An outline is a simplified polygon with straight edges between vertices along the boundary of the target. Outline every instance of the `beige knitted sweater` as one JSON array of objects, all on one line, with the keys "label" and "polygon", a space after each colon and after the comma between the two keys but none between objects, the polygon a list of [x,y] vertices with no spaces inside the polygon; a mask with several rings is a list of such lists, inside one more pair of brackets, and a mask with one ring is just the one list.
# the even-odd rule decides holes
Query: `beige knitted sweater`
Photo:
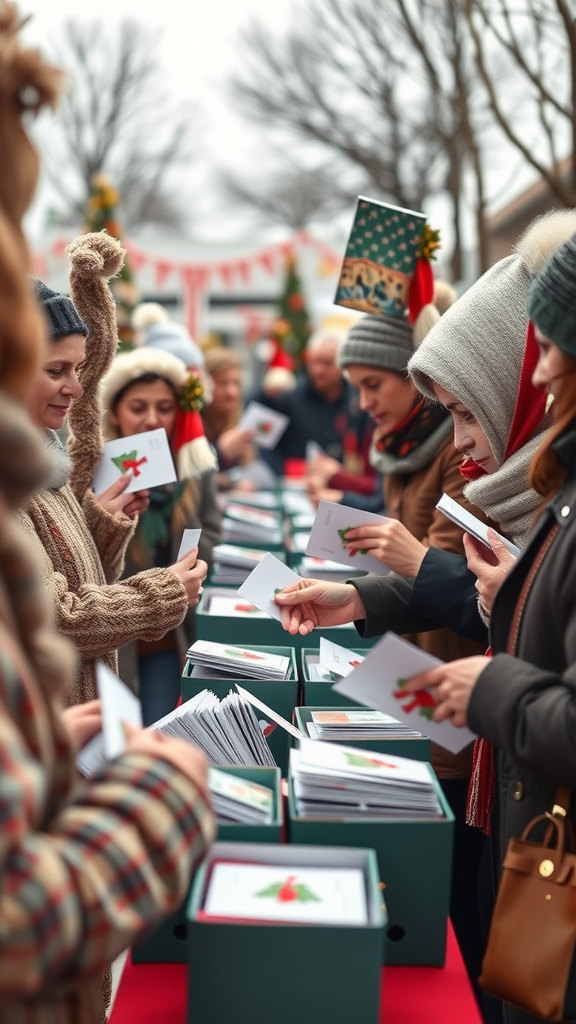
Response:
[{"label": "beige knitted sweater", "polygon": [[174,573],[167,569],[152,569],[116,583],[123,569],[126,549],[137,521],[118,521],[101,507],[89,487],[102,452],[100,381],[116,352],[117,334],[114,304],[106,281],[121,268],[124,252],[117,241],[103,233],[82,235],[67,248],[71,261],[70,283],[72,299],[90,329],[80,381],[84,388],[83,396],[72,403],[68,421],[70,432],[68,447],[73,461],[69,482],[62,488],[37,492],[19,516],[21,524],[42,548],[45,584],[52,592],[56,629],[75,643],[80,655],[78,670],[67,703],[81,703],[96,697],[95,665],[99,658],[116,670],[118,647],[137,639],[156,640],[182,623],[188,607],[187,591]]}]

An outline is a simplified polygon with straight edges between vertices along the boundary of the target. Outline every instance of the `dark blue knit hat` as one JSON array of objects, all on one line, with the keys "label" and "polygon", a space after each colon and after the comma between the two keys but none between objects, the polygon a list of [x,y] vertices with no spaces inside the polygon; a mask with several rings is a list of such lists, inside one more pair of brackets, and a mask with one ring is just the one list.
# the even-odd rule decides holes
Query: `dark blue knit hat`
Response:
[{"label": "dark blue knit hat", "polygon": [[70,298],[51,289],[39,279],[32,278],[32,285],[34,293],[46,317],[48,323],[50,339],[52,340],[74,334],[78,334],[87,337],[89,329],[78,313]]},{"label": "dark blue knit hat", "polygon": [[557,249],[532,282],[528,298],[528,316],[542,334],[569,355],[576,358],[576,233]]}]

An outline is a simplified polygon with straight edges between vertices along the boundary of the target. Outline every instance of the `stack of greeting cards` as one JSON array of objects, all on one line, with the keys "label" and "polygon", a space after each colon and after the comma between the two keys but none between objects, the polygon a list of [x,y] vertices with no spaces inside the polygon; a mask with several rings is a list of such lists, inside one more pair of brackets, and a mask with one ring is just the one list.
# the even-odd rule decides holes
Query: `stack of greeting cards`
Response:
[{"label": "stack of greeting cards", "polygon": [[222,822],[234,822],[259,825],[272,823],[274,798],[272,789],[211,767],[209,774],[209,788],[213,807],[218,820]]},{"label": "stack of greeting cards", "polygon": [[246,548],[236,545],[223,543],[214,547],[212,554],[213,561],[212,572],[212,579],[215,584],[238,586],[244,582],[250,573],[264,556],[265,552],[261,550]]},{"label": "stack of greeting cards", "polygon": [[292,749],[290,753],[290,772],[293,783],[297,812],[300,817],[333,818],[386,818],[442,817],[443,813],[438,799],[433,773],[426,763],[391,755],[310,740],[302,739],[298,750]]},{"label": "stack of greeting cards", "polygon": [[243,678],[273,680],[284,680],[292,677],[291,661],[289,657],[257,651],[205,640],[197,640],[188,650],[187,654],[192,665],[201,667],[202,676],[207,669],[220,675],[229,675],[234,678]]},{"label": "stack of greeting cards", "polygon": [[204,690],[152,725],[152,729],[193,743],[205,753],[211,765],[260,765],[276,767],[276,763],[270,751],[252,707],[236,693],[229,693],[222,701],[208,690]]},{"label": "stack of greeting cards", "polygon": [[379,711],[367,710],[332,710],[311,711],[311,721],[306,724],[311,738],[315,739],[345,742],[353,740],[372,739],[385,739],[392,736],[397,737],[414,738],[421,737],[421,733],[410,729],[391,716]]},{"label": "stack of greeting cards", "polygon": [[275,511],[255,508],[245,505],[230,503],[226,507],[222,527],[222,535],[223,541],[233,543],[261,543],[268,546],[275,546],[283,543],[283,533],[281,521]]},{"label": "stack of greeting cards", "polygon": [[346,568],[342,563],[327,559],[320,558],[312,556],[306,556],[302,558],[299,566],[300,574],[305,578],[309,578],[323,580],[329,582],[345,583],[349,579],[366,575],[366,570],[354,568]]}]

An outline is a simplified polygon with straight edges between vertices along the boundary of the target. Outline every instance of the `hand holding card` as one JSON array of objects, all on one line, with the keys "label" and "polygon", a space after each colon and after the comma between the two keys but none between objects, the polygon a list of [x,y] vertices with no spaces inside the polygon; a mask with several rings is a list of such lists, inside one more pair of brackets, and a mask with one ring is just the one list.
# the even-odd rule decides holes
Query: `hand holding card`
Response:
[{"label": "hand holding card", "polygon": [[122,475],[130,470],[132,478],[126,489],[126,493],[140,491],[176,481],[177,477],[165,430],[162,428],[105,442],[102,457],[93,479],[93,488],[96,494],[104,492]]},{"label": "hand holding card", "polygon": [[281,620],[282,611],[279,605],[275,604],[274,600],[275,594],[289,585],[300,580],[299,576],[284,563],[268,552],[237,591],[239,595],[277,620]]}]

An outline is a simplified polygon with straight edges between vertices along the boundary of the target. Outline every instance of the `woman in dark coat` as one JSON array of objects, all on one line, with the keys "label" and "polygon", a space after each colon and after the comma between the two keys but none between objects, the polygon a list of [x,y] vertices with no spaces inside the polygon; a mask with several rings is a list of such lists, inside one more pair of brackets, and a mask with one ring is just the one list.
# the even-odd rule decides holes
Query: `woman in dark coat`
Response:
[{"label": "woman in dark coat", "polygon": [[[534,282],[529,297],[529,316],[534,323],[541,355],[532,380],[552,396],[553,429],[533,460],[530,480],[545,504],[528,544],[496,596],[491,615],[491,640],[494,657],[462,659],[412,679],[408,687],[436,686],[440,705],[435,714],[437,720],[451,719],[455,726],[467,725],[495,747],[495,782],[492,815],[493,862],[497,874],[510,838],[519,836],[536,815],[552,811],[558,787],[576,788],[576,235],[559,248]],[[511,1024],[527,1024],[536,1018],[505,1003],[504,1019]],[[538,566],[525,601],[519,623],[517,609],[528,575]],[[568,812],[576,825],[576,807]]]}]

